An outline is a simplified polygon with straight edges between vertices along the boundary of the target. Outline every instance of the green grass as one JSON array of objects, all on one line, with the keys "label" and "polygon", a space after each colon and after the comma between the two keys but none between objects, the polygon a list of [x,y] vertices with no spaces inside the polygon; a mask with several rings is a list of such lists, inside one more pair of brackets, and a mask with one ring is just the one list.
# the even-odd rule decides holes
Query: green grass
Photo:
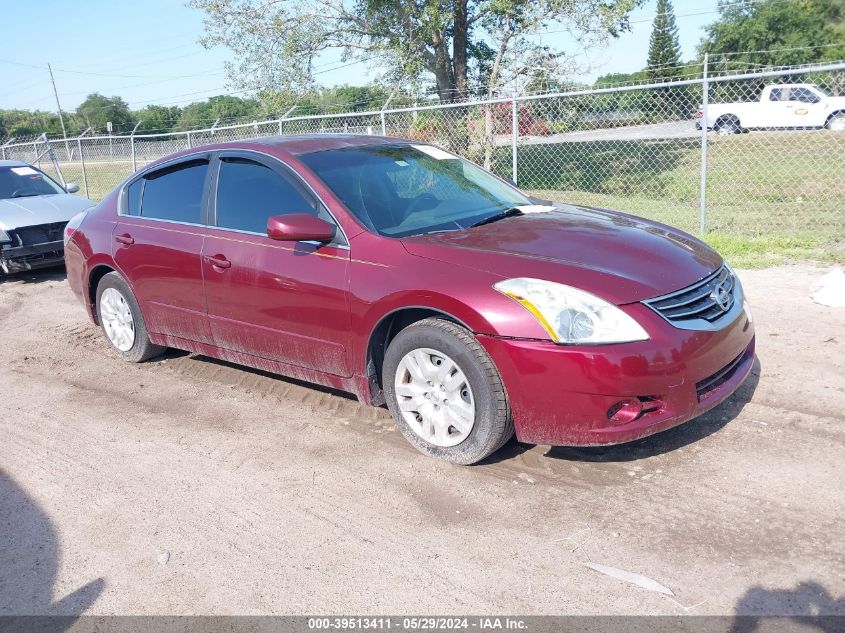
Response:
[{"label": "green grass", "polygon": [[[59,164],[66,182],[76,182],[80,187],[80,194],[85,195],[95,201],[100,201],[112,190],[133,172],[131,162],[98,162],[86,161],[84,177],[81,164],[77,162]],[[44,171],[57,179],[56,171],[51,165],[45,162],[40,166]]]},{"label": "green grass", "polygon": [[[800,258],[845,263],[845,134],[821,131],[809,132],[752,133],[727,137],[709,136],[706,232],[699,233],[700,139],[686,139],[563,143],[519,146],[519,185],[539,197],[624,211],[672,225],[700,236],[739,267],[765,267]],[[131,163],[127,162],[85,162],[89,198],[100,200],[131,173]],[[510,147],[497,149],[492,167],[498,174],[511,177]],[[78,182],[85,192],[81,164],[68,163],[61,166],[66,180]]]},{"label": "green grass", "polygon": [[[709,138],[706,231],[701,234],[699,198],[700,150],[699,139],[676,139],[664,141],[609,141],[522,146],[519,155],[519,184],[539,197],[624,211],[669,224],[700,236],[739,266],[762,267],[802,258],[845,263],[845,134],[820,131],[814,132],[759,133]],[[502,150],[494,168],[505,176],[510,174],[510,153]]]}]

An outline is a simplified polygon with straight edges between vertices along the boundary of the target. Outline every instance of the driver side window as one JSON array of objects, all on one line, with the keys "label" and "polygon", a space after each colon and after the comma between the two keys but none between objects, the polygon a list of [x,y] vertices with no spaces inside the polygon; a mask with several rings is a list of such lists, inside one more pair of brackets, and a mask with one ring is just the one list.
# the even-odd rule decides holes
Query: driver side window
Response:
[{"label": "driver side window", "polygon": [[271,216],[304,213],[315,215],[333,222],[317,201],[302,191],[299,186],[273,169],[259,162],[240,157],[222,157],[220,163],[217,186],[216,209],[216,227],[261,234],[265,234],[268,220]]}]

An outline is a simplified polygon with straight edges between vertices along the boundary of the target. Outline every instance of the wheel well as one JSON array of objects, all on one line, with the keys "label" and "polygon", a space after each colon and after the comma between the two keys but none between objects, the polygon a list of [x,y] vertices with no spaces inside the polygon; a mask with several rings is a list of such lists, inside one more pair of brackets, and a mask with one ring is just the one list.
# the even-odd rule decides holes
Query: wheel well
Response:
[{"label": "wheel well", "polygon": [[385,352],[393,338],[403,329],[411,324],[427,318],[435,317],[450,321],[466,327],[459,319],[439,310],[423,307],[409,307],[392,312],[381,319],[371,334],[368,342],[367,351],[366,371],[370,385],[370,390],[373,404],[382,404],[384,400],[382,389],[382,370]]},{"label": "wheel well", "polygon": [[93,268],[89,275],[88,288],[89,302],[92,307],[92,313],[95,319],[97,318],[96,301],[97,288],[100,281],[105,275],[111,272],[115,272],[114,269],[106,265],[98,265]]},{"label": "wheel well", "polygon": [[725,123],[732,122],[739,125],[739,119],[736,115],[732,114],[723,114],[716,119],[715,125],[723,124]]},{"label": "wheel well", "polygon": [[837,116],[845,115],[845,110],[841,109],[842,110],[837,110],[830,113],[826,120],[826,121],[830,121],[833,118]]}]

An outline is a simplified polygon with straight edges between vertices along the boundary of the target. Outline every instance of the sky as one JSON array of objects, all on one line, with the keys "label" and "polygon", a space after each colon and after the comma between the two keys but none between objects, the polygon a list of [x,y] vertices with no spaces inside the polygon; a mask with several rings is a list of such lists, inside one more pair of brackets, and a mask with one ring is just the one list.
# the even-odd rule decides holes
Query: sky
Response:
[{"label": "sky", "polygon": [[[0,107],[57,111],[47,66],[51,63],[62,110],[73,111],[90,92],[122,96],[134,110],[152,103],[183,106],[219,94],[229,93],[223,63],[232,56],[226,48],[205,49],[198,42],[203,32],[203,12],[185,7],[183,0],[78,0],[70,11],[66,0],[36,0],[32,2],[1,0],[2,14],[0,29]],[[599,50],[581,51],[571,43],[571,36],[564,32],[550,32],[539,36],[543,43],[577,56],[579,67],[588,69],[578,80],[591,83],[597,76],[612,72],[633,72],[645,66],[656,0],[650,0],[631,14],[631,30]],[[692,58],[705,26],[717,18],[717,0],[674,0],[683,59]],[[365,62],[342,68],[338,55],[332,52],[316,62],[321,70],[319,78],[321,85],[367,85],[375,73]]]}]

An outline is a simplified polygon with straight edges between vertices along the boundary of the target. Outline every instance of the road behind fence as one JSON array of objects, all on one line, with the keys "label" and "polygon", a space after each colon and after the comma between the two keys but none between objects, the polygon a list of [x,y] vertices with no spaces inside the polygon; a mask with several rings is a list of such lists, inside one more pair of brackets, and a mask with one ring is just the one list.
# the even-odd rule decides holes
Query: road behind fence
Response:
[{"label": "road behind fence", "polygon": [[86,195],[97,201],[138,168],[176,151],[205,144],[284,134],[325,133],[385,134],[434,143],[475,161],[539,197],[625,211],[671,224],[716,241],[765,239],[810,247],[840,248],[845,236],[845,132],[835,123],[826,127],[808,126],[824,107],[827,116],[833,113],[829,97],[816,104],[793,88],[791,100],[759,104],[760,108],[786,107],[796,122],[791,129],[765,129],[736,134],[723,116],[709,134],[695,129],[702,106],[712,114],[729,113],[729,104],[758,102],[766,85],[814,84],[829,95],[845,94],[845,62],[732,75],[722,73],[667,83],[625,86],[456,104],[290,118],[161,135],[99,136],[45,140],[0,147],[0,158],[29,161],[66,182],[78,182]]}]

